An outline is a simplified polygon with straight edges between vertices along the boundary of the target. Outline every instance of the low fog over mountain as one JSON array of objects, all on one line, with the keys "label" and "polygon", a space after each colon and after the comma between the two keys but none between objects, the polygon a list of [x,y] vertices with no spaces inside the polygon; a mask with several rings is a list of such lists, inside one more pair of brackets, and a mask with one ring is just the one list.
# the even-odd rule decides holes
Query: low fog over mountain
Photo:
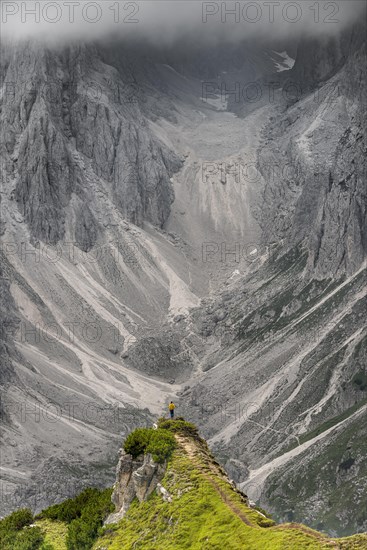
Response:
[{"label": "low fog over mountain", "polygon": [[178,0],[144,0],[133,2],[89,2],[85,0],[78,2],[49,2],[45,4],[28,0],[24,2],[3,2],[1,7],[4,38],[22,40],[29,38],[41,40],[48,43],[67,44],[71,41],[117,40],[122,38],[147,42],[167,46],[183,39],[200,44],[224,43],[222,41],[239,42],[245,39],[258,41],[262,38],[298,38],[302,36],[317,36],[334,35],[363,17],[365,12],[365,3],[361,0],[340,0],[336,2],[325,0],[316,3],[310,0],[299,2],[276,1],[262,2],[201,2]]}]

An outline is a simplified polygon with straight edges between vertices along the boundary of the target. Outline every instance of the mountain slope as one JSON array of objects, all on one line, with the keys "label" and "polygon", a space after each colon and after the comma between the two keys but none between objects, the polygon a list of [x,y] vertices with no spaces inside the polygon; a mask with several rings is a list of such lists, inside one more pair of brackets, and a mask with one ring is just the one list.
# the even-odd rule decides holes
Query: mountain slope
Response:
[{"label": "mountain slope", "polygon": [[[352,505],[345,511],[344,499],[336,501],[334,512],[330,514],[328,527],[333,531],[338,517],[343,514],[343,528],[349,533],[364,528],[365,520],[355,511],[364,508],[361,487],[365,487],[363,445],[355,454],[351,451],[356,466],[344,472],[342,463],[348,458],[348,449],[358,444],[353,434],[355,424],[364,442],[366,409],[366,388],[363,382],[366,348],[366,333],[363,322],[366,305],[366,267],[347,279],[315,281],[304,276],[308,257],[305,249],[299,248],[275,258],[239,283],[232,282],[220,297],[207,302],[206,307],[193,313],[190,330],[195,331],[197,342],[191,337],[192,349],[197,355],[198,370],[195,381],[179,397],[184,412],[201,425],[220,459],[253,499],[270,508],[275,513],[284,518],[285,509],[275,506],[281,500],[272,497],[270,487],[263,493],[264,481],[271,474],[272,490],[277,486],[277,467],[282,478],[296,476],[296,471],[320,460],[320,448],[326,464],[329,460],[330,484],[319,482],[307,512],[307,517],[316,517],[310,524],[315,525],[320,500],[330,499],[336,490],[330,479],[336,479],[349,495]],[[346,438],[345,445],[338,446],[336,438]],[[324,479],[324,473],[318,468],[314,476]],[[284,483],[284,497],[292,485]],[[356,526],[356,516],[361,523]]]},{"label": "mountain slope", "polygon": [[[306,43],[300,46],[296,62],[289,75],[289,84],[298,86],[296,94],[285,103],[285,109],[280,109],[263,133],[263,146],[259,151],[259,166],[267,182],[260,216],[266,242],[277,242],[284,240],[293,245],[306,238],[310,251],[309,270],[317,278],[336,276],[340,273],[352,273],[358,269],[366,256],[367,248],[365,227],[367,222],[365,177],[366,173],[365,156],[367,146],[364,120],[366,112],[366,100],[363,92],[367,84],[365,28],[357,25],[324,51],[318,43],[310,50]],[[329,75],[312,82],[303,75],[303,71],[312,71],[314,67],[313,51],[318,50],[318,62],[320,66],[334,67]],[[339,60],[341,47],[346,49],[346,54]]]},{"label": "mountain slope", "polygon": [[[188,379],[193,368],[192,359],[180,346],[180,327],[171,321],[185,315],[210,288],[212,267],[201,262],[201,244],[213,238],[213,233],[230,240],[249,231],[258,234],[247,204],[251,192],[239,184],[228,192],[201,181],[200,163],[230,155],[234,148],[221,149],[223,119],[229,136],[235,119],[237,130],[236,154],[250,147],[247,128],[229,113],[219,113],[201,99],[201,82],[195,77],[184,77],[165,63],[160,52],[147,53],[121,43],[115,48],[92,44],[53,49],[35,42],[7,45],[1,60],[1,152],[3,161],[1,206],[4,301],[4,360],[7,366],[1,380],[4,417],[1,470],[7,499],[2,501],[3,513],[16,506],[28,504],[37,510],[48,503],[47,483],[55,483],[58,499],[75,493],[94,478],[103,486],[113,476],[112,461],[120,435],[155,414],[159,414],[165,401]],[[200,138],[202,131],[216,139],[216,157]],[[74,472],[67,487],[62,477],[71,462]],[[162,326],[169,330],[169,338],[156,336]],[[182,172],[185,176],[184,197],[179,192]],[[226,214],[218,217],[224,198],[227,202]],[[97,450],[89,458],[89,468],[85,466],[90,446]],[[15,445],[21,450],[22,461],[15,457]],[[187,214],[181,214],[185,202]]]},{"label": "mountain slope", "polygon": [[[279,101],[263,133],[258,153],[259,167],[265,182],[259,220],[263,230],[263,241],[253,249],[252,257],[243,247],[225,260],[235,271],[222,290],[202,303],[201,309],[193,312],[188,327],[198,341],[191,337],[191,345],[197,356],[196,377],[180,398],[184,411],[198,422],[223,463],[252,498],[271,510],[280,519],[293,518],[340,535],[366,529],[365,506],[366,483],[365,470],[366,455],[353,433],[365,440],[366,398],[366,335],[365,322],[367,282],[366,257],[366,209],[365,166],[366,132],[362,120],[365,113],[365,102],[362,90],[366,83],[366,54],[364,34],[358,28],[353,34],[359,36],[348,52],[318,85],[318,92],[306,90],[296,99]],[[303,504],[297,499],[300,471],[313,476]],[[312,68],[313,58],[306,49],[300,50],[293,70]],[[333,53],[329,48],[319,54],[320,65],[330,66]],[[336,498],[347,494],[348,507],[343,498]]]},{"label": "mountain slope", "polygon": [[[338,548],[337,544],[320,534],[296,524],[271,527],[273,522],[257,511],[248,507],[242,496],[235,491],[229,482],[226,474],[213,460],[204,442],[195,441],[189,437],[177,436],[179,447],[168,466],[162,485],[169,493],[172,499],[171,503],[162,502],[162,496],[155,495],[145,503],[132,505],[114,533],[105,535],[95,545],[95,549],[102,545],[112,549],[129,548],[134,544],[138,544],[147,549],[162,547],[168,548],[219,549],[225,546],[232,549],[251,549],[304,548]],[[360,543],[361,549],[364,540],[361,536]]]},{"label": "mountain slope", "polygon": [[[367,535],[359,535],[342,539],[331,539],[323,534],[296,523],[277,525],[260,510],[250,506],[247,497],[237,489],[211,454],[205,441],[193,433],[194,426],[178,421],[166,421],[160,426],[167,425],[168,430],[174,430],[177,448],[163,465],[163,476],[159,485],[155,479],[156,490],[146,497],[140,491],[139,500],[135,498],[119,522],[105,527],[94,542],[93,549],[120,550],[141,547],[148,550],[157,548],[180,549],[220,549],[225,546],[232,550],[274,550],[288,548],[320,550],[330,548],[342,550],[364,548]],[[79,550],[83,539],[83,521],[91,521],[91,517],[83,515],[83,506],[88,506],[87,501],[83,504],[75,499],[75,506],[82,504],[81,519],[72,520],[74,513],[71,500],[68,507],[63,510],[71,512],[67,530],[64,522],[54,521],[63,507],[54,507],[43,512],[34,525],[40,528],[47,543],[56,550]],[[120,484],[120,472],[118,467],[115,489],[122,491],[121,498],[126,497],[130,480],[126,477],[127,471],[123,472],[125,480],[123,488]],[[140,473],[135,482],[146,490],[152,480],[147,471],[145,477]],[[147,454],[144,458],[152,465],[151,456]],[[124,460],[132,460],[132,456],[124,455]],[[84,542],[86,548],[92,547],[90,543]]]},{"label": "mountain slope", "polygon": [[[196,420],[236,481],[243,483],[249,495],[283,519],[293,516],[339,534],[366,528],[359,491],[365,486],[363,452],[354,442],[353,429],[364,435],[366,341],[363,326],[366,304],[366,225],[364,97],[361,92],[366,83],[364,36],[359,25],[321,47],[300,46],[294,67],[276,74],[274,101],[244,102],[218,91],[259,77],[261,85],[273,79],[274,63],[266,52],[243,44],[234,51],[169,52],[143,51],[122,43],[110,48],[100,44],[51,49],[36,43],[11,46],[1,58],[3,191],[2,202],[5,330],[1,337],[6,369],[1,379],[4,420],[1,469],[5,485],[4,512],[24,503],[38,509],[96,482],[105,487],[112,479],[113,461],[121,434],[161,413],[166,401],[177,396],[188,417]],[[318,485],[305,495],[308,505],[301,506],[293,497],[299,486],[294,481],[301,467],[316,473]],[[331,504],[329,513],[320,510],[333,494],[332,471],[341,491],[349,494],[347,511],[342,498]],[[283,90],[294,79],[302,89],[296,98]],[[324,453],[327,482],[321,484],[319,450]],[[243,177],[243,167],[256,166],[256,177]],[[215,88],[203,98],[203,82]]]}]

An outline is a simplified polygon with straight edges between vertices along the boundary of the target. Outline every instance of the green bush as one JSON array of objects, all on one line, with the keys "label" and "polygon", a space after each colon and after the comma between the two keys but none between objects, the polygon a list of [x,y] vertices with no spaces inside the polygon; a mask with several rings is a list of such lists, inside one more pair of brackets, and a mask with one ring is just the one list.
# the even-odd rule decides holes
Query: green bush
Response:
[{"label": "green bush", "polygon": [[124,447],[125,452],[132,455],[134,459],[140,455],[145,453],[150,440],[152,434],[154,430],[151,428],[137,428],[132,432],[128,435],[124,443]]},{"label": "green bush", "polygon": [[80,519],[73,520],[69,526],[66,541],[67,550],[89,550],[98,536],[99,530],[102,524],[95,518],[86,519],[78,518]]},{"label": "green bush", "polygon": [[162,463],[169,458],[176,447],[176,441],[173,434],[161,429],[157,429],[152,431],[149,443],[146,450],[147,453],[151,453],[153,458],[155,462]]},{"label": "green bush", "polygon": [[175,433],[180,433],[187,436],[196,437],[198,436],[198,428],[192,423],[186,421],[181,417],[174,420],[168,420],[163,418],[158,421],[158,428],[171,431]]},{"label": "green bush", "polygon": [[[101,490],[94,488],[87,488],[74,498],[67,500],[60,504],[54,505],[42,511],[37,518],[46,518],[65,522],[69,524],[66,542],[68,550],[84,550],[92,548],[94,541],[98,536],[104,520],[107,516],[114,508],[111,502],[111,497],[112,489]],[[52,550],[52,545],[49,549],[46,545],[39,550]]]},{"label": "green bush", "polygon": [[33,513],[28,509],[21,509],[14,512],[2,520],[0,522],[0,544],[1,550],[35,550],[39,549],[44,537],[41,531],[38,527],[28,527],[33,521]]},{"label": "green bush", "polygon": [[73,499],[67,499],[66,501],[60,504],[54,505],[43,511],[39,514],[38,518],[47,518],[53,520],[57,520],[69,523],[74,519],[80,516],[80,509],[74,501]]},{"label": "green bush", "polygon": [[87,488],[78,495],[59,504],[53,505],[40,513],[38,518],[47,518],[53,520],[57,520],[68,523],[80,517],[86,506],[90,506],[93,502],[97,507],[101,496],[101,491],[95,488]]},{"label": "green bush", "polygon": [[98,536],[104,520],[107,516],[114,508],[111,502],[111,496],[112,488],[104,491],[99,491],[89,498],[82,509],[80,517],[75,519],[70,523],[66,540],[66,545],[68,550],[87,550],[92,548],[94,542]]},{"label": "green bush", "polygon": [[124,445],[124,451],[136,458],[142,454],[150,453],[155,461],[161,463],[165,461],[172,453],[176,446],[176,442],[173,435],[168,433],[166,430],[149,428],[138,428],[130,433],[126,439]]},{"label": "green bush", "polygon": [[5,518],[0,521],[0,531],[16,531],[21,530],[25,526],[30,525],[33,521],[33,515],[30,509],[21,509],[14,512]]},{"label": "green bush", "polygon": [[44,539],[44,537],[39,527],[32,527],[30,528],[26,528],[18,533],[13,546],[13,550],[38,550],[40,546]]}]

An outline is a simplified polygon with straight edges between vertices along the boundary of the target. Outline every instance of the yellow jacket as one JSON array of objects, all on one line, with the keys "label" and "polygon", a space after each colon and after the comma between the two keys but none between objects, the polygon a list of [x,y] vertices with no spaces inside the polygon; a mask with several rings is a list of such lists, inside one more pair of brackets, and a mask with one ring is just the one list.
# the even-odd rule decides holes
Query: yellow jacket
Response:
[{"label": "yellow jacket", "polygon": [[169,410],[174,410],[175,409],[175,405],[172,403],[170,403],[169,406]]}]

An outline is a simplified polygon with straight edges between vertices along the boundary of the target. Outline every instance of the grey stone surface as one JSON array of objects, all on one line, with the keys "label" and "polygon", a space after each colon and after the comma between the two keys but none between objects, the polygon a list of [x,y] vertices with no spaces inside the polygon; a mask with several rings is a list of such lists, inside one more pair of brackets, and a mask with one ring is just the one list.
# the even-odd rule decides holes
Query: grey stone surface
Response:
[{"label": "grey stone surface", "polygon": [[105,524],[115,523],[123,518],[131,503],[136,498],[141,502],[146,501],[150,494],[155,490],[161,486],[159,482],[162,480],[166,469],[166,463],[160,464],[155,462],[150,454],[143,455],[135,459],[121,449],[119,461],[117,466],[116,479],[112,496],[112,501],[117,510],[106,519]]}]

